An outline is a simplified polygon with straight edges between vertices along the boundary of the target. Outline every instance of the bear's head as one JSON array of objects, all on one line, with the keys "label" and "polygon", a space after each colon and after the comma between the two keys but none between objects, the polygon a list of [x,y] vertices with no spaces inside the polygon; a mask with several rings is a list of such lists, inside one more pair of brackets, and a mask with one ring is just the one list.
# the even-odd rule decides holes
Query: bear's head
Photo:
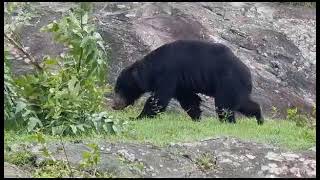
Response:
[{"label": "bear's head", "polygon": [[142,83],[140,78],[139,77],[137,69],[133,66],[132,66],[128,68],[127,68],[122,71],[117,79],[114,90],[114,95],[112,103],[112,108],[115,110],[121,110],[128,106],[133,104],[144,92],[141,86]]}]

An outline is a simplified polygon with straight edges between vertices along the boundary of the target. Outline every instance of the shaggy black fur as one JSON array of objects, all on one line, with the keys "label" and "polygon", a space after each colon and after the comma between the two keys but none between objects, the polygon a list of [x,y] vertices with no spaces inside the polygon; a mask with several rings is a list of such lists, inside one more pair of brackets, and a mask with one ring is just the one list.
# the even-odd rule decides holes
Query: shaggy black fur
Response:
[{"label": "shaggy black fur", "polygon": [[[249,68],[236,57],[229,48],[221,44],[190,40],[181,40],[166,44],[158,48],[147,55],[141,60],[136,62],[122,71],[117,80],[115,88],[115,93],[125,101],[123,108],[134,103],[144,92],[151,92],[152,96],[148,98],[142,111],[138,118],[155,116],[159,112],[164,112],[171,98],[178,100],[181,106],[193,120],[198,120],[201,115],[200,105],[201,100],[197,93],[201,93],[215,98],[216,111],[220,120],[226,119],[230,122],[235,123],[234,111],[237,111],[247,116],[252,116],[256,117],[258,124],[263,124],[263,119],[259,104],[251,100],[250,96],[252,88],[251,74]],[[227,118],[223,110],[229,110]]]}]

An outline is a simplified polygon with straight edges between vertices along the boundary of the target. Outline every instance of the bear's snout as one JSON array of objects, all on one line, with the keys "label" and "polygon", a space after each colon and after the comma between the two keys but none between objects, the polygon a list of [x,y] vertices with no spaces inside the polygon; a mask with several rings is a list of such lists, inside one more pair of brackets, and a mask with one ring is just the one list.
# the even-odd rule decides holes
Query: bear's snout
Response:
[{"label": "bear's snout", "polygon": [[113,99],[111,107],[112,107],[112,109],[116,110],[120,110],[124,109],[127,105],[126,101],[121,97],[120,96],[116,94]]}]

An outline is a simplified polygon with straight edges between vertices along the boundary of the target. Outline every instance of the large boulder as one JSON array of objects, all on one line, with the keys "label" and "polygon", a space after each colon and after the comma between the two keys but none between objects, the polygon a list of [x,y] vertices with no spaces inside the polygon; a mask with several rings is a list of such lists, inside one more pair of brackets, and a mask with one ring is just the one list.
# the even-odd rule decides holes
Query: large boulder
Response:
[{"label": "large boulder", "polygon": [[[284,117],[287,108],[295,106],[303,111],[311,112],[316,99],[316,10],[304,7],[292,7],[282,3],[265,3],[257,2],[253,3],[227,2],[205,2],[201,3],[177,2],[118,2],[94,3],[93,13],[96,18],[98,30],[106,42],[112,50],[109,56],[110,71],[108,76],[109,82],[113,85],[121,70],[125,67],[140,59],[150,51],[166,43],[181,39],[199,39],[222,43],[230,47],[241,60],[251,68],[254,86],[253,98],[262,105],[262,109],[266,116],[270,116],[272,112],[272,105],[280,111],[279,117]],[[41,15],[34,19],[31,26],[26,26],[21,33],[23,42],[38,59],[47,54],[59,54],[63,51],[63,47],[53,43],[50,34],[41,33],[37,30],[49,22],[60,17],[68,8],[74,6],[74,3],[54,3],[44,2],[36,5]],[[214,113],[214,102],[211,98],[203,96],[204,102],[202,107],[205,114],[210,115]],[[16,73],[25,73],[29,67],[22,62],[14,67]],[[173,100],[170,104],[171,110],[179,106],[177,102]]]}]

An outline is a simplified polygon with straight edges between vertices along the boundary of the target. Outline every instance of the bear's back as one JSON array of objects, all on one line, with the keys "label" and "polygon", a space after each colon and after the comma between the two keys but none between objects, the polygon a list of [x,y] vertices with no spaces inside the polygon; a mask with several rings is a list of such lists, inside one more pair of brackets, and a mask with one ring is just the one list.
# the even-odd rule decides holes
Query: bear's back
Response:
[{"label": "bear's back", "polygon": [[148,76],[151,82],[159,78],[159,75],[169,78],[173,77],[177,78],[186,85],[194,88],[207,89],[207,84],[212,84],[209,86],[214,87],[216,83],[222,80],[222,77],[231,76],[234,81],[241,81],[242,84],[246,86],[249,91],[251,91],[251,76],[249,68],[238,58],[233,53],[230,48],[222,44],[196,40],[179,40],[171,43],[165,44],[154,50],[147,55],[140,61],[138,62],[142,68],[143,66],[144,72],[148,72],[149,76]]},{"label": "bear's back", "polygon": [[213,43],[204,41],[196,40],[178,40],[170,43],[165,44],[154,50],[144,57],[140,62],[142,64],[149,68],[151,68],[156,71],[164,69],[175,71],[184,71],[180,69],[191,71],[206,71],[206,69],[210,69],[210,71],[215,71],[218,73],[222,73],[231,68],[237,68],[237,67],[248,70],[244,64],[234,55],[230,48],[222,44],[218,43]]},{"label": "bear's back", "polygon": [[226,46],[222,44],[203,41],[197,40],[178,40],[173,42],[165,44],[159,47],[151,52],[143,58],[143,61],[161,61],[162,64],[165,61],[170,61],[171,66],[174,60],[180,64],[178,65],[189,64],[191,63],[187,61],[197,61],[198,63],[201,61],[218,61],[223,60],[223,58],[226,54],[233,55],[232,51]]}]

